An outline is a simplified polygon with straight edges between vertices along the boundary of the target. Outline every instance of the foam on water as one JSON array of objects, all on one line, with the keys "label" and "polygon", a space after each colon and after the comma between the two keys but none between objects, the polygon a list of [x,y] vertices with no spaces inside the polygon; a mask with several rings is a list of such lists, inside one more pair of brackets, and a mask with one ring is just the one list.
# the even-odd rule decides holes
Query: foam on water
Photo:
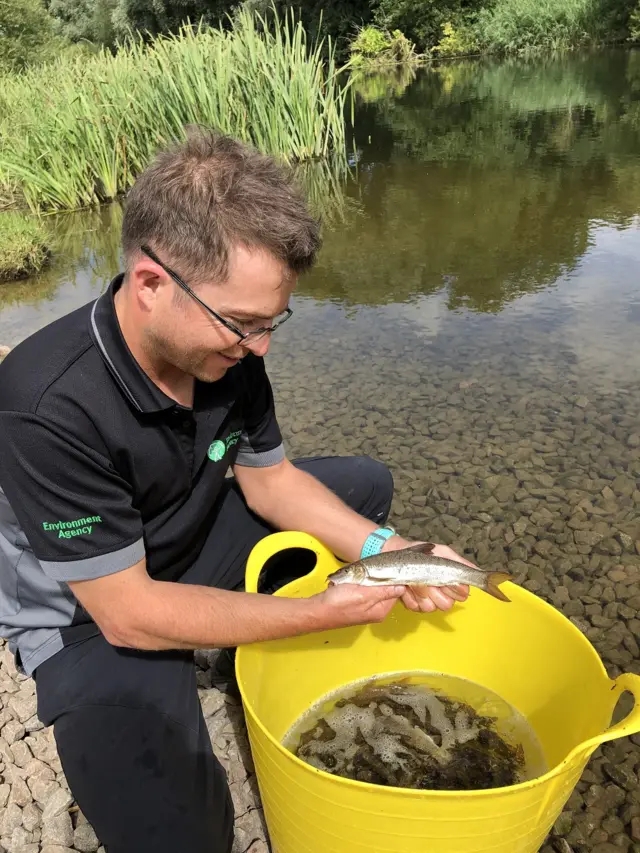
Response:
[{"label": "foam on water", "polygon": [[[547,769],[542,749],[530,724],[516,709],[498,695],[471,681],[424,670],[390,673],[352,683],[323,697],[304,713],[290,728],[283,739],[284,746],[314,766],[350,778],[368,780],[358,775],[364,765],[387,784],[414,786],[409,780],[419,778],[425,767],[445,769],[456,757],[459,761],[463,745],[478,740],[470,756],[488,752],[486,732],[493,731],[506,744],[506,748],[522,758],[514,782],[522,782],[540,775]],[[394,685],[402,681],[401,689]]]}]

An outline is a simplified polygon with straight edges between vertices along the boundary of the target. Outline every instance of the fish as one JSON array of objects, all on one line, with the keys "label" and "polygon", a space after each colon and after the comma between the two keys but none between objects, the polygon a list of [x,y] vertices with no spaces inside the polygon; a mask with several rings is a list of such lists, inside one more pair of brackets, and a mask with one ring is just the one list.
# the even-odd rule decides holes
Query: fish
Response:
[{"label": "fish", "polygon": [[328,576],[329,585],[352,584],[367,586],[390,585],[442,587],[459,584],[470,585],[480,589],[501,601],[510,602],[510,600],[499,587],[501,583],[512,580],[513,576],[509,572],[484,570],[479,568],[472,568],[461,562],[433,555],[432,551],[435,546],[431,543],[420,543],[406,548],[370,556],[345,565]]}]

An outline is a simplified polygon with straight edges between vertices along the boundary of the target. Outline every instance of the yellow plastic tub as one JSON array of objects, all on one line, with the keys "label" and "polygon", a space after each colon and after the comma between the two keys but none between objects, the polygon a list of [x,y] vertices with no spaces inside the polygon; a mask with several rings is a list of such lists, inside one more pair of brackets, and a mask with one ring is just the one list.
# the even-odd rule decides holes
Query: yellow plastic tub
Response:
[{"label": "yellow plastic tub", "polygon": [[[508,583],[502,587],[512,601],[507,605],[472,587],[468,601],[447,613],[415,614],[398,604],[382,624],[344,629],[241,647],[237,654],[236,669],[273,853],[533,853],[539,849],[599,743],[640,732],[640,677],[629,673],[610,681],[594,648],[575,626],[558,611],[521,587]],[[484,791],[444,792],[417,791],[372,785],[340,778],[313,768],[282,747],[280,741],[297,718],[325,694],[351,682],[383,673],[418,669],[434,671],[469,679],[499,694],[529,719],[541,743],[550,770],[543,777],[511,787]],[[326,576],[341,565],[321,543],[304,533],[277,533],[257,544],[247,566],[247,591],[255,591],[262,567],[273,554],[287,548],[308,548],[317,554],[315,570],[276,593],[288,597],[307,597],[326,588]],[[623,722],[608,729],[615,705],[625,689],[633,692],[637,705]]]}]

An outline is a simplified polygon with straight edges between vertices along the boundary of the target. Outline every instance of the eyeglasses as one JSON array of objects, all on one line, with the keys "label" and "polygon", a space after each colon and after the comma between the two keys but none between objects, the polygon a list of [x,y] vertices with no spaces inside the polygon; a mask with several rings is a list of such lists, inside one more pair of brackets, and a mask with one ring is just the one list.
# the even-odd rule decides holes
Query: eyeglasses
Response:
[{"label": "eyeglasses", "polygon": [[174,271],[165,265],[148,246],[142,244],[141,251],[162,268],[173,280],[179,286],[204,308],[210,314],[219,322],[240,338],[241,345],[247,345],[260,339],[265,335],[273,332],[293,314],[292,309],[288,308],[281,314],[271,326],[259,328],[246,333],[242,331],[229,321],[224,318],[202,301],[187,283]]}]

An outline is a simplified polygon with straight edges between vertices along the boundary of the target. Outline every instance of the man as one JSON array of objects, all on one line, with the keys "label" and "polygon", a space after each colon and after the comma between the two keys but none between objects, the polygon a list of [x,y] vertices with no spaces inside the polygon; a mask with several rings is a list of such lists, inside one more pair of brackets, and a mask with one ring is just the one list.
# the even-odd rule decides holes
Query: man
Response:
[{"label": "man", "polygon": [[[98,300],[45,327],[12,351],[0,368],[0,624],[23,671],[35,677],[40,720],[53,727],[62,764],[73,795],[109,853],[230,853],[234,818],[226,778],[212,751],[198,699],[192,649],[233,649],[240,644],[383,620],[398,599],[413,610],[445,609],[467,596],[468,589],[432,590],[421,599],[402,587],[336,587],[303,601],[268,595],[306,567],[299,555],[285,555],[255,595],[243,592],[244,566],[254,544],[275,529],[298,529],[317,537],[344,560],[410,544],[384,527],[392,498],[392,478],[385,466],[366,458],[287,460],[263,361],[272,334],[290,315],[289,301],[299,275],[311,267],[319,247],[318,229],[285,171],[275,163],[231,139],[200,131],[161,153],[139,178],[128,199],[122,234],[125,268]],[[448,547],[436,545],[436,554],[456,556]]]}]

